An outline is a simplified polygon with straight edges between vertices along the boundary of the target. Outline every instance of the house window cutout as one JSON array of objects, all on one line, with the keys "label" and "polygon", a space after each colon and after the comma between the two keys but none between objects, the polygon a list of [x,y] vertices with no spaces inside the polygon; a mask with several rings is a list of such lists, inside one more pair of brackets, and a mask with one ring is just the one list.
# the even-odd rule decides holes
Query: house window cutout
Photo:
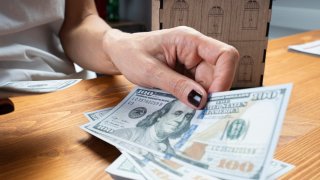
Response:
[{"label": "house window cutout", "polygon": [[184,1],[186,0],[176,0],[173,5],[171,10],[171,14],[170,27],[180,26],[183,25],[187,25],[188,20],[189,6],[187,2]]},{"label": "house window cutout", "polygon": [[257,30],[258,24],[258,19],[260,7],[258,2],[255,0],[250,0],[245,4],[244,9],[244,13],[243,18],[242,29],[247,30]]},{"label": "house window cutout", "polygon": [[246,55],[242,57],[239,64],[239,68],[238,81],[241,82],[251,82],[253,77],[253,72],[254,62],[251,56]]},{"label": "house window cutout", "polygon": [[211,36],[221,35],[222,34],[223,20],[224,12],[222,8],[218,6],[215,6],[211,8],[208,14],[208,35]]}]

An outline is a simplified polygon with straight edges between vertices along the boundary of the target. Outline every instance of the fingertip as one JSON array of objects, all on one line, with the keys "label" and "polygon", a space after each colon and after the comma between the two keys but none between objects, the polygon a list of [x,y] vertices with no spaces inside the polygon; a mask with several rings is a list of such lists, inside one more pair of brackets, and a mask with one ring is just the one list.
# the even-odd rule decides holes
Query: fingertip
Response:
[{"label": "fingertip", "polygon": [[199,84],[192,80],[190,79],[184,78],[174,82],[173,84],[175,84],[173,89],[170,88],[169,91],[170,92],[181,101],[190,107],[194,109],[202,109],[205,105],[207,101],[207,93],[205,89]]},{"label": "fingertip", "polygon": [[207,93],[205,92],[199,92],[193,89],[188,93],[187,98],[188,102],[191,106],[192,108],[196,109],[200,109],[204,107],[206,103],[207,95]]},{"label": "fingertip", "polygon": [[166,91],[172,94],[173,95],[182,102],[190,107],[194,109],[200,109],[204,107],[207,101],[207,93],[205,89],[198,83],[197,82],[170,69],[167,70],[169,71],[161,71],[161,73],[157,72],[156,72],[154,76],[153,87],[155,87]]},{"label": "fingertip", "polygon": [[188,99],[187,97],[189,103],[191,103],[194,107],[198,108],[200,106],[202,99],[202,95],[194,90],[193,89],[189,92],[188,97]]}]

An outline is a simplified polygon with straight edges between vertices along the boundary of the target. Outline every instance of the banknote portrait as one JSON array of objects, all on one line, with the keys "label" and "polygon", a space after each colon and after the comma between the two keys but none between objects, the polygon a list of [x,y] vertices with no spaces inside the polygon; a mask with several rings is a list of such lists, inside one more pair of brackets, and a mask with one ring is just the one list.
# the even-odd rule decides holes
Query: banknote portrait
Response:
[{"label": "banknote portrait", "polygon": [[165,105],[160,109],[150,114],[145,118],[138,122],[135,128],[130,128],[120,129],[113,132],[114,135],[120,137],[129,141],[137,143],[155,150],[160,152],[173,154],[174,151],[168,139],[174,139],[179,137],[185,132],[189,129],[191,120],[195,114],[195,110],[188,107],[182,103],[176,100],[170,102]]}]

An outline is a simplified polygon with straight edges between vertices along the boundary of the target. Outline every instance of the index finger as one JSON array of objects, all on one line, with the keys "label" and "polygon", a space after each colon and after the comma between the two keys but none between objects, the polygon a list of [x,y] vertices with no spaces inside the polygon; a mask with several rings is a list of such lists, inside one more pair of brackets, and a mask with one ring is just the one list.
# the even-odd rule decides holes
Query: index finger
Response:
[{"label": "index finger", "polygon": [[239,54],[237,50],[233,47],[229,45],[209,37],[203,36],[205,37],[201,37],[198,46],[198,53],[201,58],[205,61],[215,66],[213,76],[213,80],[209,88],[209,92],[215,92],[229,90],[232,84],[235,74],[237,66],[239,59]]}]

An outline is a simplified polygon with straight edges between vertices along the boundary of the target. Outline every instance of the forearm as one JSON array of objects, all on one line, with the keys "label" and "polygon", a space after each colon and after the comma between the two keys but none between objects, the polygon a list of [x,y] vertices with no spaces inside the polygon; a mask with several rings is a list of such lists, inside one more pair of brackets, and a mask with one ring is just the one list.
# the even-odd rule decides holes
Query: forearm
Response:
[{"label": "forearm", "polygon": [[66,9],[65,20],[61,29],[60,34],[61,41],[65,52],[68,57],[73,61],[82,67],[99,73],[108,74],[120,74],[117,68],[115,67],[110,58],[103,49],[103,42],[102,44],[104,34],[112,28],[107,25],[105,21],[100,18],[97,14],[93,1],[87,1],[89,0],[82,1],[66,0]]}]

